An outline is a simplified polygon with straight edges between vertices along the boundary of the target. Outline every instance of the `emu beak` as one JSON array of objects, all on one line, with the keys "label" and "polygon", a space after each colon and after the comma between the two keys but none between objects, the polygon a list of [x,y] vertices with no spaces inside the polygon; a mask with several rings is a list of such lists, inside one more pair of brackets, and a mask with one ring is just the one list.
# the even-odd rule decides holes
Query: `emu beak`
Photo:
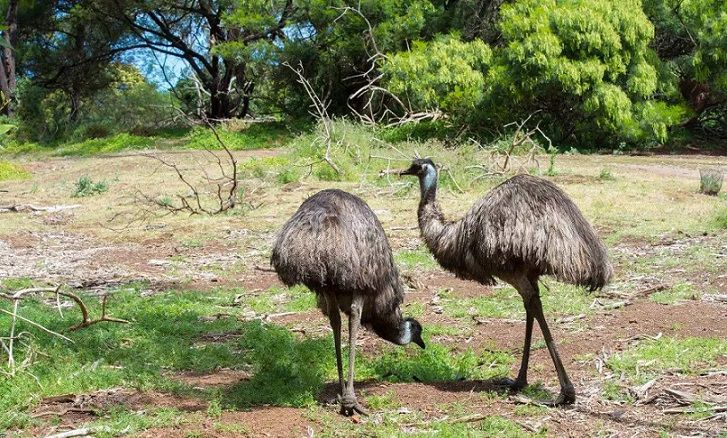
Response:
[{"label": "emu beak", "polygon": [[407,169],[398,171],[398,175],[400,176],[409,175],[416,175],[416,168],[415,170],[413,166]]}]

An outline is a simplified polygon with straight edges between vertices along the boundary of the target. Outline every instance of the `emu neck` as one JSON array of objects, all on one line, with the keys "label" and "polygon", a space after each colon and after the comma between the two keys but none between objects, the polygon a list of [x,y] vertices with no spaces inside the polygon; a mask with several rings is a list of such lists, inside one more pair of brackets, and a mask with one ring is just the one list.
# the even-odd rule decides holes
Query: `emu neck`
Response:
[{"label": "emu neck", "polygon": [[418,220],[421,234],[424,239],[427,246],[436,256],[439,247],[438,243],[439,239],[447,225],[436,198],[437,186],[437,181],[436,174],[432,175],[428,174],[420,178],[421,197],[418,210]]},{"label": "emu neck", "polygon": [[446,221],[436,199],[436,176],[433,180],[425,176],[420,180],[421,192],[421,198],[418,211],[418,218],[421,235],[427,247],[442,267],[453,272],[461,272],[462,263],[462,251],[458,246],[461,221],[455,222]]}]

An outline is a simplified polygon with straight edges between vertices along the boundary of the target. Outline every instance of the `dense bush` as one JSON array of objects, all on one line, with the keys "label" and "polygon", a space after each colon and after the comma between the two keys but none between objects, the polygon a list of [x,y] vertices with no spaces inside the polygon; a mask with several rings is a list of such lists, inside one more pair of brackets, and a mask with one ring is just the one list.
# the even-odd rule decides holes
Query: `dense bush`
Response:
[{"label": "dense bush", "polygon": [[[549,0],[479,1],[412,0],[350,1],[346,0],[218,2],[206,12],[179,0],[170,0],[154,12],[165,19],[147,25],[164,27],[169,32],[155,34],[161,41],[141,41],[162,50],[174,48],[189,67],[168,93],[157,90],[133,67],[120,47],[139,43],[139,17],[148,17],[153,2],[133,6],[133,18],[100,13],[95,0],[64,9],[62,2],[31,6],[21,3],[21,43],[17,45],[19,84],[14,105],[18,140],[56,143],[106,137],[120,132],[146,136],[172,119],[172,105],[196,119],[206,114],[216,120],[247,116],[272,116],[276,121],[310,117],[310,89],[320,96],[332,118],[366,112],[387,122],[411,111],[436,111],[444,116],[436,123],[390,131],[390,135],[444,138],[457,145],[462,138],[496,136],[507,123],[531,117],[558,146],[591,149],[660,145],[677,135],[684,138],[697,133],[711,138],[727,136],[727,23],[722,0]],[[288,65],[301,68],[312,88],[304,88]],[[184,45],[194,39],[213,42],[208,48]],[[188,35],[189,29],[215,34],[208,36]],[[209,141],[193,135],[192,143]],[[129,13],[123,1],[119,13]]]},{"label": "dense bush", "polygon": [[18,109],[19,123],[17,137],[19,141],[38,141],[42,142],[73,141],[106,137],[119,133],[128,133],[140,135],[147,135],[171,124],[174,113],[172,102],[168,96],[158,90],[146,80],[136,67],[123,64],[113,65],[114,78],[109,87],[103,89],[86,98],[82,99],[74,112],[70,96],[65,91],[47,89],[30,81],[23,81],[19,86],[19,104]]}]

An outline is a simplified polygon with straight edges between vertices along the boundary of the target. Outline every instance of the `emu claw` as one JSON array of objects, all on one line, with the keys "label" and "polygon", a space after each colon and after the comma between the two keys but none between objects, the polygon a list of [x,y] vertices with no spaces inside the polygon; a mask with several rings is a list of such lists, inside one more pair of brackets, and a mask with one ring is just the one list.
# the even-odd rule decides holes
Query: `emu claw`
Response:
[{"label": "emu claw", "polygon": [[514,380],[510,378],[505,377],[497,380],[494,383],[500,386],[508,388],[512,392],[518,392],[523,389],[528,385],[527,381]]},{"label": "emu claw", "polygon": [[364,416],[368,416],[368,412],[359,404],[354,394],[344,394],[343,396],[339,396],[339,401],[341,405],[340,414],[346,416],[352,416],[357,413]]},{"label": "emu claw", "polygon": [[557,398],[548,404],[552,406],[560,406],[567,405],[575,403],[576,397],[575,391],[573,387],[566,388],[561,388],[561,391]]}]

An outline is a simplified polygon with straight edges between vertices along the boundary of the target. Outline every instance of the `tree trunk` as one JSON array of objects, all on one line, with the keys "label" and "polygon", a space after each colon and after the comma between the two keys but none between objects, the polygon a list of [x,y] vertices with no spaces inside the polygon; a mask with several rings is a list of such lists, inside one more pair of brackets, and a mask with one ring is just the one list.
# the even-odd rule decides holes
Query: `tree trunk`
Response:
[{"label": "tree trunk", "polygon": [[[9,47],[4,47],[2,53],[2,73],[0,73],[0,90],[3,94],[5,107],[3,109],[3,113],[12,117],[13,109],[13,103],[16,87],[16,69],[13,49]],[[12,45],[16,44],[17,36],[17,18],[18,0],[10,0],[5,23],[7,29],[3,32],[7,41]]]},{"label": "tree trunk", "polygon": [[74,124],[78,121],[80,114],[80,97],[75,91],[71,91],[69,94],[71,106],[71,111],[69,115],[69,120],[70,124]]}]

